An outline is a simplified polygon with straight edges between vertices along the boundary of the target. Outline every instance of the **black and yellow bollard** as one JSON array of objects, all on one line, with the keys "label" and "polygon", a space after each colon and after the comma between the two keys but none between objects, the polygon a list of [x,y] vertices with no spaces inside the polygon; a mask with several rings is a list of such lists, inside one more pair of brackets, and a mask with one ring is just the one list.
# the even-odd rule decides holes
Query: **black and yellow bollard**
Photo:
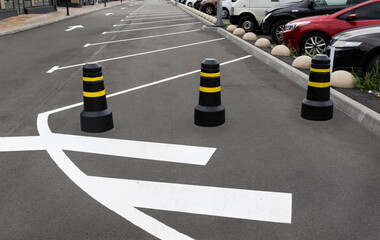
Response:
[{"label": "black and yellow bollard", "polygon": [[221,94],[220,75],[220,71],[219,62],[215,59],[210,58],[206,58],[201,64],[200,88],[199,99],[199,104],[195,108],[195,114],[194,116],[195,124],[199,126],[212,127],[222,125],[225,121],[225,109],[223,105],[221,105]]},{"label": "black and yellow bollard", "polygon": [[332,119],[333,115],[333,104],[330,100],[330,59],[327,55],[321,54],[317,54],[312,60],[310,71],[307,94],[307,98],[302,101],[301,115],[304,119],[320,121],[328,120]]},{"label": "black and yellow bollard", "polygon": [[83,88],[84,110],[80,113],[81,126],[81,130],[85,132],[98,133],[108,131],[114,127],[113,122],[112,112],[107,108],[106,96],[102,72],[102,66],[98,63],[94,62],[92,63],[87,63],[83,68]]}]

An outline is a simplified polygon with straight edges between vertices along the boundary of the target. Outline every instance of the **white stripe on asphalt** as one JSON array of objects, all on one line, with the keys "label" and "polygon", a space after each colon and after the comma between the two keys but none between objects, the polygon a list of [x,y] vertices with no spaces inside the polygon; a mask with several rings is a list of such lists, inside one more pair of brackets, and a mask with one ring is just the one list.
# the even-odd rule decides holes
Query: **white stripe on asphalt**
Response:
[{"label": "white stripe on asphalt", "polygon": [[106,34],[119,33],[123,32],[140,31],[149,30],[153,29],[168,28],[172,27],[188,25],[201,24],[201,22],[194,22],[190,23],[187,23],[171,25],[161,26],[156,27],[142,28],[134,29],[124,30],[116,31],[104,32],[101,34]]},{"label": "white stripe on asphalt", "polygon": [[127,18],[131,18],[135,19],[142,18],[147,18],[160,17],[165,16],[169,17],[174,16],[185,16],[185,15],[189,16],[188,14],[182,13],[177,13],[175,14],[168,14],[152,15],[130,15],[125,17]]},{"label": "white stripe on asphalt", "polygon": [[[144,55],[154,53],[166,51],[175,49],[187,47],[197,45],[213,42],[223,40],[226,38],[219,38],[217,39],[216,39],[204,41],[188,44],[178,46],[167,48],[156,50],[145,52],[134,54],[128,55],[112,58],[100,60],[95,60],[91,62],[99,62],[97,63],[105,62],[122,59],[127,58]],[[70,68],[82,66],[86,64],[87,63],[79,63],[81,64],[77,64],[63,67],[55,66],[48,71],[47,72],[47,73],[51,73],[57,70],[67,69]]]},{"label": "white stripe on asphalt", "polygon": [[168,22],[175,21],[193,20],[195,19],[191,17],[189,18],[175,19],[165,20],[157,21],[145,22],[137,23],[121,24],[116,24],[112,26],[114,27],[124,26],[131,25],[140,25],[156,23]]},{"label": "white stripe on asphalt", "polygon": [[[120,20],[123,21],[133,21],[131,20],[136,21],[148,20],[161,19],[169,18],[173,19],[173,17],[190,16],[186,14],[182,14],[184,15],[172,16],[159,17],[147,18],[141,18],[125,19]],[[176,19],[178,19],[177,17]]]},{"label": "white stripe on asphalt", "polygon": [[181,34],[188,33],[192,32],[201,31],[200,29],[194,29],[196,30],[183,31],[179,32],[171,33],[156,35],[142,37],[117,40],[105,42],[94,43],[92,44],[88,43],[82,47],[97,46],[95,45],[109,44],[123,42],[138,40],[152,38],[160,37],[165,36],[167,36]]},{"label": "white stripe on asphalt", "polygon": [[141,17],[152,16],[150,17],[159,16],[168,16],[173,15],[184,14],[184,12],[179,12],[177,13],[169,13],[171,14],[165,13],[149,14],[141,14],[137,13],[133,14],[133,13],[128,16],[133,17],[139,16]]}]

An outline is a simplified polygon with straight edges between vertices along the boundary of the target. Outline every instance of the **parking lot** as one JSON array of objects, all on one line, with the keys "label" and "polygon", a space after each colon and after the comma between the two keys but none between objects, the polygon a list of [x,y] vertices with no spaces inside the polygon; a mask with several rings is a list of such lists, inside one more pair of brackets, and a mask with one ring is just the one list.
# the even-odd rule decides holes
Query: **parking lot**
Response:
[{"label": "parking lot", "polygon": [[[306,96],[305,90],[217,33],[201,31],[202,23],[168,1],[150,1],[134,1],[86,15],[36,29],[0,38],[0,42],[13,43],[3,52],[10,58],[0,68],[8,77],[1,100],[8,103],[0,107],[2,119],[0,145],[0,239],[290,239],[378,239],[380,216],[378,209],[380,170],[378,162],[379,138],[335,108],[333,120],[320,122],[308,121],[300,117],[301,102]],[[83,109],[82,68],[86,62],[99,62],[102,66],[108,106],[112,112],[115,128],[107,132],[93,134],[81,132],[79,117]],[[221,98],[226,110],[226,123],[218,127],[207,128],[194,125],[194,107],[198,104],[201,62],[207,58],[214,58],[220,62]],[[15,67],[14,53],[27,53]],[[17,45],[21,38],[30,42],[35,41],[32,47]],[[83,26],[68,31],[70,26]]]}]

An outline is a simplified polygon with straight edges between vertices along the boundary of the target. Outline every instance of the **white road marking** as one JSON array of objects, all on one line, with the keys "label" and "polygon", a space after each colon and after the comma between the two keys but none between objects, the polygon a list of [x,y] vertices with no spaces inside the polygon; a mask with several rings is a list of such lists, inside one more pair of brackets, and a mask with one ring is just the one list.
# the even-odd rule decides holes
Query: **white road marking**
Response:
[{"label": "white road marking", "polygon": [[159,11],[161,12],[144,13],[138,12],[131,13],[130,16],[147,16],[164,15],[171,15],[180,14],[184,14],[184,12],[180,11],[168,13],[169,12],[165,12]]},{"label": "white road marking", "polygon": [[[197,45],[213,42],[223,40],[226,38],[217,38],[219,39],[215,39],[204,41],[188,44],[172,47],[156,50],[145,52],[128,55],[117,57],[107,59],[99,60],[93,60],[98,63],[111,61],[127,58],[144,55],[149,54],[166,51],[175,49],[187,47]],[[79,63],[81,64],[77,64],[68,66],[60,67],[55,66],[48,71],[46,72],[48,73],[52,73],[55,71],[65,69],[82,66],[86,64],[87,63]]]},{"label": "white road marking", "polygon": [[124,7],[120,9],[122,9],[123,10],[127,8],[125,7]]},{"label": "white road marking", "polygon": [[124,32],[141,31],[155,29],[168,28],[187,25],[201,24],[201,22],[193,22],[191,23],[176,24],[172,25],[160,26],[156,27],[142,28],[135,29],[123,30],[116,31],[104,32],[101,34],[106,34],[119,33]]},{"label": "white road marking", "polygon": [[81,25],[77,25],[75,26],[70,26],[64,31],[71,31],[78,28],[85,28]]},{"label": "white road marking", "polygon": [[196,29],[194,30],[184,31],[172,33],[163,34],[148,36],[143,37],[133,38],[118,40],[110,41],[106,42],[92,43],[93,44],[88,43],[83,46],[83,47],[96,46],[96,45],[109,44],[123,42],[138,40],[145,39],[160,37],[165,36],[175,35],[187,33],[199,31],[201,31],[200,29]]},{"label": "white road marking", "polygon": [[115,13],[106,13],[105,16],[113,15]]},{"label": "white road marking", "polygon": [[116,24],[112,26],[114,27],[122,26],[133,25],[140,25],[156,23],[168,22],[175,21],[193,20],[195,19],[191,17],[189,18],[175,19],[165,20],[157,21],[145,22],[137,23],[121,24]]},{"label": "white road marking", "polygon": [[[62,150],[61,146],[74,151],[94,152],[100,154],[122,155],[117,149],[123,149],[128,140],[118,140],[117,146],[110,147],[116,149],[109,149],[108,145],[116,141],[112,139],[107,139],[56,134],[52,133],[48,124],[49,115],[82,105],[82,103],[78,103],[39,114],[37,120],[37,126],[40,137],[22,137],[17,141],[13,138],[0,138],[1,146],[9,146],[0,150],[5,151],[14,151],[18,148],[23,148],[20,143],[34,145],[28,148],[40,148],[40,145],[33,142],[42,141],[53,160],[69,178],[83,190],[97,201],[143,230],[160,239],[192,239],[134,208],[136,207],[216,216],[283,223],[291,223],[292,201],[292,194],[284,193],[204,186],[144,181],[122,179],[116,179],[92,176],[87,176],[70,160]],[[112,94],[111,97],[161,83],[201,71],[197,70]],[[252,56],[248,55],[243,57],[222,63],[224,65],[245,59]],[[141,151],[146,151],[145,146]],[[129,152],[126,148],[124,153]]]},{"label": "white road marking", "polygon": [[182,13],[175,13],[171,14],[164,14],[148,15],[132,15],[126,16],[126,18],[130,18],[137,19],[142,18],[147,19],[157,17],[161,17],[165,16],[165,17],[182,16],[189,16],[188,14]]},{"label": "white road marking", "polygon": [[[145,18],[141,18],[125,19],[120,20],[123,21],[133,21],[131,20],[135,21],[148,20],[160,19],[171,18],[171,20],[173,16],[164,16],[166,17],[161,17]],[[190,15],[184,14],[182,14],[175,17],[187,16],[186,17]]]}]

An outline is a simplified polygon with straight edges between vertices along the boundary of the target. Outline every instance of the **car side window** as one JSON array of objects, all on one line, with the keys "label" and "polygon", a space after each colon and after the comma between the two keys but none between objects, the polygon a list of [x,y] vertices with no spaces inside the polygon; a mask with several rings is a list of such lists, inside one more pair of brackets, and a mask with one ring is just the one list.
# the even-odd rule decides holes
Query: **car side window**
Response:
[{"label": "car side window", "polygon": [[370,4],[354,9],[343,14],[339,16],[338,15],[338,19],[343,20],[345,20],[348,15],[355,14],[356,16],[356,20],[376,20],[380,19],[380,2],[377,2]]},{"label": "car side window", "polygon": [[328,6],[341,5],[345,5],[347,2],[347,0],[314,0],[315,6]]}]

